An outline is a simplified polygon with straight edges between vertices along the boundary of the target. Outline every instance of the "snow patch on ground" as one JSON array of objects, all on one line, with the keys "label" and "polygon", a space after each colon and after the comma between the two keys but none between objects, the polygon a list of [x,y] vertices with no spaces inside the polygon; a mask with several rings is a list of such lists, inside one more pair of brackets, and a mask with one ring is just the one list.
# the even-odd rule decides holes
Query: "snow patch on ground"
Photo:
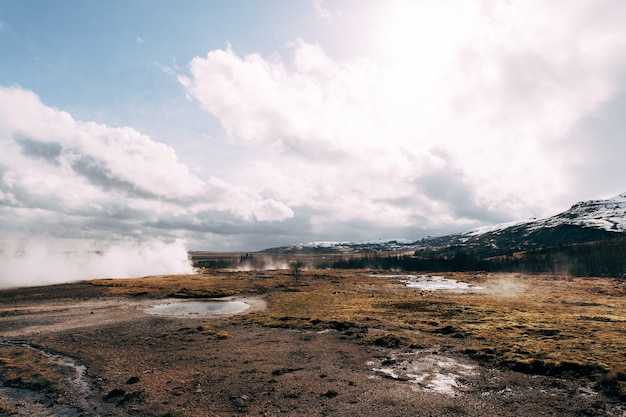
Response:
[{"label": "snow patch on ground", "polygon": [[457,359],[439,354],[435,351],[423,350],[413,352],[396,354],[380,361],[371,361],[366,364],[371,367],[375,376],[388,378],[413,384],[415,390],[427,391],[449,395],[453,395],[459,391],[467,389],[466,378],[476,375],[475,366],[461,363]]},{"label": "snow patch on ground", "polygon": [[417,288],[429,291],[465,291],[482,289],[483,288],[470,284],[452,279],[448,279],[442,276],[432,276],[422,275],[418,276],[408,275],[406,280],[401,281],[407,288]]},{"label": "snow patch on ground", "polygon": [[408,288],[415,288],[427,291],[436,291],[463,292],[483,289],[482,287],[456,280],[443,277],[444,276],[414,275],[372,275],[378,277],[400,278],[403,285]]}]

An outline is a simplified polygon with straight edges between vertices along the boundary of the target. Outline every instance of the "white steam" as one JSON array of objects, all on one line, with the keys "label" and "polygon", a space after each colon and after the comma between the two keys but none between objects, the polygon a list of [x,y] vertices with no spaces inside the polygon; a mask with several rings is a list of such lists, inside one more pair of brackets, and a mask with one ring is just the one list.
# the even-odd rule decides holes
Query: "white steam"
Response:
[{"label": "white steam", "polygon": [[7,288],[57,284],[97,278],[130,278],[151,275],[176,274],[189,274],[194,272],[183,241],[179,240],[169,243],[153,240],[148,242],[134,243],[126,242],[111,246],[101,251],[89,250],[77,250],[69,251],[56,249],[55,245],[29,242],[12,247],[6,246],[0,249],[0,289]]}]

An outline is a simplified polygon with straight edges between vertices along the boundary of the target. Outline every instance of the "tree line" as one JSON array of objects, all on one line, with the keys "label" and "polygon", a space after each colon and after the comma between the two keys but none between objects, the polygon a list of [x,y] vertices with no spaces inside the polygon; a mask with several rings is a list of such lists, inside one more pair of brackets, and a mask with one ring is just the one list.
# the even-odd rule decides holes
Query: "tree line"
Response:
[{"label": "tree line", "polygon": [[[492,251],[485,250],[482,254],[480,248],[467,249],[461,246],[450,248],[420,250],[411,255],[393,255],[383,252],[376,252],[336,259],[309,257],[305,266],[313,268],[399,270],[410,271],[449,272],[457,271],[461,272],[476,271],[565,274],[581,276],[626,277],[626,237],[591,242],[563,245],[556,245],[503,254],[494,257]],[[254,269],[264,269],[273,257],[266,254],[258,257],[246,252],[237,258],[229,257],[197,260],[195,265],[202,268],[225,268],[244,267]],[[294,262],[298,265],[298,270],[304,266],[298,258],[281,257],[281,261],[293,268]]]},{"label": "tree line", "polygon": [[453,254],[442,254],[436,251],[420,251],[412,255],[386,256],[382,253],[365,255],[359,258],[342,259],[332,262],[328,267],[348,269],[379,269],[386,270],[397,269],[411,271],[430,271],[435,272],[456,271],[460,272],[475,271],[568,274],[576,276],[597,276],[620,277],[626,276],[626,237],[573,245],[559,245],[503,255],[495,257],[482,258],[476,251],[472,252],[459,249]]}]

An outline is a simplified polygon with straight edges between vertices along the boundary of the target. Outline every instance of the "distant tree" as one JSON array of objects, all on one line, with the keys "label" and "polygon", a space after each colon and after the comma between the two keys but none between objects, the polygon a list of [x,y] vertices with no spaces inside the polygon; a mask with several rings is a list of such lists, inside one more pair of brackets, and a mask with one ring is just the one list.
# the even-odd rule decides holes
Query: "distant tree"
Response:
[{"label": "distant tree", "polygon": [[300,279],[302,274],[303,264],[300,260],[297,260],[296,262],[292,264],[292,276],[297,283]]}]

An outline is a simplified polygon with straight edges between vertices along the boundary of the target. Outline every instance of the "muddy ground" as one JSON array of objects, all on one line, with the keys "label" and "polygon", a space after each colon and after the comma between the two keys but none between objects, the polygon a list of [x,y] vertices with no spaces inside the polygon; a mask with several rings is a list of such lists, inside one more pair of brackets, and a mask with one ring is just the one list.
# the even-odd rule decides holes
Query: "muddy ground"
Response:
[{"label": "muddy ground", "polygon": [[127,294],[112,291],[113,286],[80,283],[0,291],[0,416],[300,416],[626,416],[624,404],[595,392],[593,381],[516,372],[461,354],[469,341],[451,332],[435,332],[423,336],[419,344],[406,342],[414,339],[397,336],[414,330],[405,329],[391,333],[379,322],[369,327],[341,320],[317,327],[269,325],[247,318],[273,306],[272,295],[290,289],[283,284],[229,297],[250,303],[251,309],[236,316],[163,316],[147,314],[147,308],[164,302],[168,295],[141,289]]}]

